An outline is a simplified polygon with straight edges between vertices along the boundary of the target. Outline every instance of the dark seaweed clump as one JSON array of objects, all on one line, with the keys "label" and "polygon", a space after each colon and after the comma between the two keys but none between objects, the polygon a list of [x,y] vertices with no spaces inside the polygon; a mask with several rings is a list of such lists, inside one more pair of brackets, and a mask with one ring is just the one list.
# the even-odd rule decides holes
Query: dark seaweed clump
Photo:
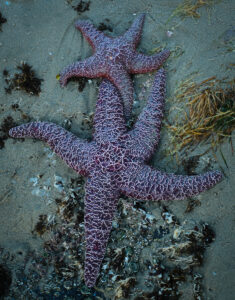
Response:
[{"label": "dark seaweed clump", "polygon": [[[81,92],[83,91],[86,85],[90,78],[82,77],[75,77],[75,76],[70,78],[69,77],[68,82],[72,81],[70,82],[77,82],[78,84],[78,91]],[[96,80],[95,81],[97,86],[99,86],[101,81],[98,79]],[[93,81],[94,83],[94,80]]]},{"label": "dark seaweed clump", "polygon": [[11,128],[16,126],[16,124],[11,116],[7,116],[3,121],[0,128],[0,149],[1,149],[5,146],[5,142],[4,141],[9,138],[9,134],[8,133]]},{"label": "dark seaweed clump", "polygon": [[1,11],[0,14],[0,31],[2,31],[2,24],[6,23],[7,21],[7,19],[2,16]]},{"label": "dark seaweed clump", "polygon": [[83,91],[89,79],[90,78],[82,77],[72,77],[68,79],[68,82],[74,82],[78,83],[78,91],[81,92]]},{"label": "dark seaweed clump", "polygon": [[193,198],[189,199],[187,206],[185,210],[185,213],[189,213],[193,211],[196,207],[201,205],[201,203],[198,199],[194,199]]},{"label": "dark seaweed clump", "polygon": [[7,296],[10,288],[10,286],[12,282],[11,272],[2,265],[0,265],[0,297],[4,297]]},{"label": "dark seaweed clump", "polygon": [[156,276],[157,280],[157,283],[152,292],[143,292],[141,296],[137,296],[134,300],[156,299],[158,300],[171,299],[176,300],[180,299],[182,293],[178,290],[180,285],[183,283],[181,282],[186,282],[186,272],[182,269],[179,267],[170,268],[165,266],[160,262],[158,264],[153,266],[154,265],[149,264],[150,272],[151,276]]},{"label": "dark seaweed clump", "polygon": [[[86,1],[88,2],[81,0],[80,1],[77,5],[72,5],[72,8],[79,13],[79,14],[89,10],[90,5],[90,1]],[[67,1],[70,5],[72,1],[69,0]]]},{"label": "dark seaweed clump", "polygon": [[196,155],[191,157],[189,157],[186,161],[186,159],[182,161],[182,164],[187,175],[197,175],[196,169],[199,163],[200,155]]},{"label": "dark seaweed clump", "polygon": [[48,219],[47,215],[41,215],[39,216],[39,220],[36,224],[32,233],[36,233],[41,236],[49,229],[52,227],[52,223],[51,225],[48,221]]},{"label": "dark seaweed clump", "polygon": [[79,92],[82,92],[85,87],[87,82],[88,82],[88,78],[82,77],[78,78],[77,76],[77,78],[73,78],[73,82],[74,81],[78,82],[78,88]]},{"label": "dark seaweed clump", "polygon": [[[113,32],[113,30],[111,26],[106,24],[103,22],[101,22],[98,27],[98,30],[103,31],[107,31],[107,30],[111,32]],[[105,20],[106,23],[109,23],[110,21],[107,17]]]},{"label": "dark seaweed clump", "polygon": [[8,86],[5,89],[6,93],[11,93],[13,89],[14,90],[23,90],[27,93],[38,96],[41,91],[41,83],[43,80],[36,77],[35,72],[32,68],[32,66],[31,66],[26,63],[22,63],[22,64],[17,66],[17,69],[20,70],[20,73],[15,73],[13,78],[8,77],[8,71],[6,70],[3,71],[3,75],[7,78],[4,79]]}]

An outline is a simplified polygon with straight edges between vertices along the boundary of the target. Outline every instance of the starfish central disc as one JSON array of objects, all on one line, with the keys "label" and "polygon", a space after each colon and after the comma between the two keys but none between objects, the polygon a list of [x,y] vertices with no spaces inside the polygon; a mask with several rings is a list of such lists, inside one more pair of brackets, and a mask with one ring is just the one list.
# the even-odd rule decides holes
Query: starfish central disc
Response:
[{"label": "starfish central disc", "polygon": [[117,146],[119,145],[105,144],[107,145],[102,145],[102,147],[94,157],[94,160],[97,167],[98,168],[104,172],[117,172],[125,169],[127,164],[130,160],[129,156],[130,150],[123,147]]}]

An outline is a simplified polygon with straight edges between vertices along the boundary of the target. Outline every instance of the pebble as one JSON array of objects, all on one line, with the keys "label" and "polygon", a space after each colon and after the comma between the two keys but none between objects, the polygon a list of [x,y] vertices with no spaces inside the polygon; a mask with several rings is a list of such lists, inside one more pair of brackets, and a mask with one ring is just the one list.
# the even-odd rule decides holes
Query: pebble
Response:
[{"label": "pebble", "polygon": [[173,237],[174,239],[178,239],[182,231],[182,230],[178,228],[174,230]]},{"label": "pebble", "polygon": [[166,33],[166,34],[169,38],[173,35],[173,31],[168,30]]}]

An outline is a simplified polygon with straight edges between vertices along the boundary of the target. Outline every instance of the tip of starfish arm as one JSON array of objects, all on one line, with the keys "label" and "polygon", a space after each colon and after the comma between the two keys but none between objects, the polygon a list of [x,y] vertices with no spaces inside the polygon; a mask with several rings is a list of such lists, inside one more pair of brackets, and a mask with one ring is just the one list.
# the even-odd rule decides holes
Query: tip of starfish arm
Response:
[{"label": "tip of starfish arm", "polygon": [[164,51],[166,56],[169,57],[171,53],[172,52],[168,49],[165,49]]},{"label": "tip of starfish arm", "polygon": [[146,14],[145,13],[141,13],[139,16],[139,18],[145,18]]},{"label": "tip of starfish arm", "polygon": [[17,126],[10,129],[9,132],[9,136],[15,138],[20,138],[25,136],[25,130],[24,130],[26,125],[24,124]]},{"label": "tip of starfish arm", "polygon": [[13,129],[12,127],[9,131],[9,136],[14,137],[14,132],[15,126]]},{"label": "tip of starfish arm", "polygon": [[205,190],[209,189],[213,187],[222,180],[224,176],[223,175],[221,171],[215,170],[217,171],[210,171],[203,175],[197,175],[202,177],[200,178],[204,178],[204,184],[201,186],[204,186],[204,190]]},{"label": "tip of starfish arm", "polygon": [[223,178],[224,177],[221,171],[217,170],[215,171],[213,171],[212,177],[213,177],[216,183],[221,181]]},{"label": "tip of starfish arm", "polygon": [[9,130],[9,136],[13,138],[20,138],[25,136],[23,128],[24,128],[24,125],[19,125],[21,126],[14,127]]},{"label": "tip of starfish arm", "polygon": [[61,87],[65,87],[67,83],[67,78],[63,75],[65,74],[61,73],[60,76],[59,82]]},{"label": "tip of starfish arm", "polygon": [[85,283],[88,288],[91,288],[95,286],[95,283],[88,280],[86,280]]},{"label": "tip of starfish arm", "polygon": [[85,272],[84,278],[86,286],[90,288],[94,287],[96,284],[97,278],[99,274],[99,272],[92,273],[90,272],[87,273]]},{"label": "tip of starfish arm", "polygon": [[163,63],[167,60],[171,53],[172,52],[168,49],[166,49],[162,51],[158,54],[160,55],[162,59],[162,63]]}]

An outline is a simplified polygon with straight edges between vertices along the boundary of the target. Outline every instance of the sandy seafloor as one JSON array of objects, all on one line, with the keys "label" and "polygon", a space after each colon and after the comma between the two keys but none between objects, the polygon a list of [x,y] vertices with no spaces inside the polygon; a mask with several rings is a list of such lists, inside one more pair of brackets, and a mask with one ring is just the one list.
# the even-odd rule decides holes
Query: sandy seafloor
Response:
[{"label": "sandy seafloor", "polygon": [[[67,65],[79,59],[87,57],[91,54],[91,48],[74,26],[75,19],[87,19],[97,26],[101,22],[110,25],[114,31],[106,31],[107,34],[115,37],[123,33],[130,25],[136,16],[145,11],[146,17],[141,42],[138,49],[146,53],[159,46],[163,46],[171,50],[182,49],[182,56],[169,58],[165,65],[167,72],[167,112],[173,104],[170,100],[180,82],[197,71],[199,81],[212,76],[232,78],[234,74],[229,66],[232,62],[232,52],[228,50],[228,45],[234,38],[234,12],[233,1],[221,1],[209,7],[203,7],[197,11],[202,15],[199,19],[174,17],[166,24],[167,20],[181,1],[129,0],[91,0],[89,10],[79,14],[64,0],[25,0],[0,1],[0,12],[8,21],[2,25],[0,36],[0,124],[10,115],[17,124],[24,123],[23,114],[34,120],[52,121],[60,125],[67,120],[71,121],[70,131],[83,138],[91,137],[92,130],[87,125],[83,126],[85,116],[94,112],[98,89],[95,80],[90,81],[82,92],[78,92],[77,83],[71,82],[62,90],[55,76]],[[97,286],[100,293],[81,293],[83,264],[79,269],[77,293],[58,292],[56,297],[51,290],[48,297],[39,293],[34,284],[28,282],[34,278],[30,274],[30,261],[43,256],[43,243],[54,235],[50,230],[41,236],[32,233],[41,215],[54,216],[59,220],[55,199],[66,197],[66,185],[78,176],[70,169],[42,142],[29,139],[22,142],[8,138],[0,152],[0,232],[1,264],[10,270],[12,277],[12,283],[6,299],[93,299],[116,299],[125,297],[117,294],[118,280],[108,281],[108,284],[100,278]],[[197,197],[202,204],[189,213],[184,213],[188,200],[166,203],[170,212],[174,214],[181,224],[207,222],[216,233],[216,238],[207,248],[204,254],[203,265],[193,270],[202,274],[203,299],[234,299],[235,291],[235,256],[234,252],[235,240],[234,223],[235,165],[230,143],[224,142],[222,148],[228,167],[218,153],[216,162],[210,152],[198,167],[198,173],[203,171],[203,161],[211,161],[210,169],[224,168],[226,175],[225,179],[212,189]],[[29,95],[22,91],[14,91],[10,94],[5,94],[4,68],[12,75],[22,60],[32,65],[38,77],[43,79],[39,97]],[[128,247],[129,239],[134,249],[140,242],[139,224],[134,224],[133,220],[142,221],[141,209],[135,217],[132,212],[126,215],[117,212],[116,222],[120,222],[126,231],[126,238],[122,239],[118,237],[119,225],[115,222],[109,247],[118,248]],[[157,283],[146,284],[147,269],[141,266],[145,255],[151,261],[158,244],[156,240],[153,248],[150,239],[138,254],[140,261],[140,270],[132,274],[136,282],[127,298],[132,299],[154,289]],[[182,166],[178,166],[175,159],[164,154],[169,144],[166,130],[162,129],[161,142],[151,163],[156,167],[168,172],[183,173]],[[154,74],[146,74],[134,76],[136,99],[139,104],[134,109],[135,113],[139,112],[148,94],[142,89]],[[152,232],[162,224],[159,205],[156,203],[142,204],[146,213],[156,220],[148,222],[146,230]],[[187,280],[181,287],[182,295],[180,299],[193,299],[193,280]],[[47,272],[39,273],[37,287],[43,288],[43,280],[48,284],[53,281],[53,276],[47,278]],[[119,269],[116,274],[122,274],[121,280],[125,280],[125,274]],[[12,109],[12,104],[18,104],[19,109]],[[171,37],[167,36],[167,30],[173,31]],[[203,151],[199,148],[191,156]],[[82,224],[76,230],[83,232]],[[145,299],[159,299],[155,296]],[[80,1],[73,1],[74,6]],[[80,250],[84,250],[84,242]],[[107,251],[106,263],[109,258]],[[38,267],[33,264],[35,271]]]}]

